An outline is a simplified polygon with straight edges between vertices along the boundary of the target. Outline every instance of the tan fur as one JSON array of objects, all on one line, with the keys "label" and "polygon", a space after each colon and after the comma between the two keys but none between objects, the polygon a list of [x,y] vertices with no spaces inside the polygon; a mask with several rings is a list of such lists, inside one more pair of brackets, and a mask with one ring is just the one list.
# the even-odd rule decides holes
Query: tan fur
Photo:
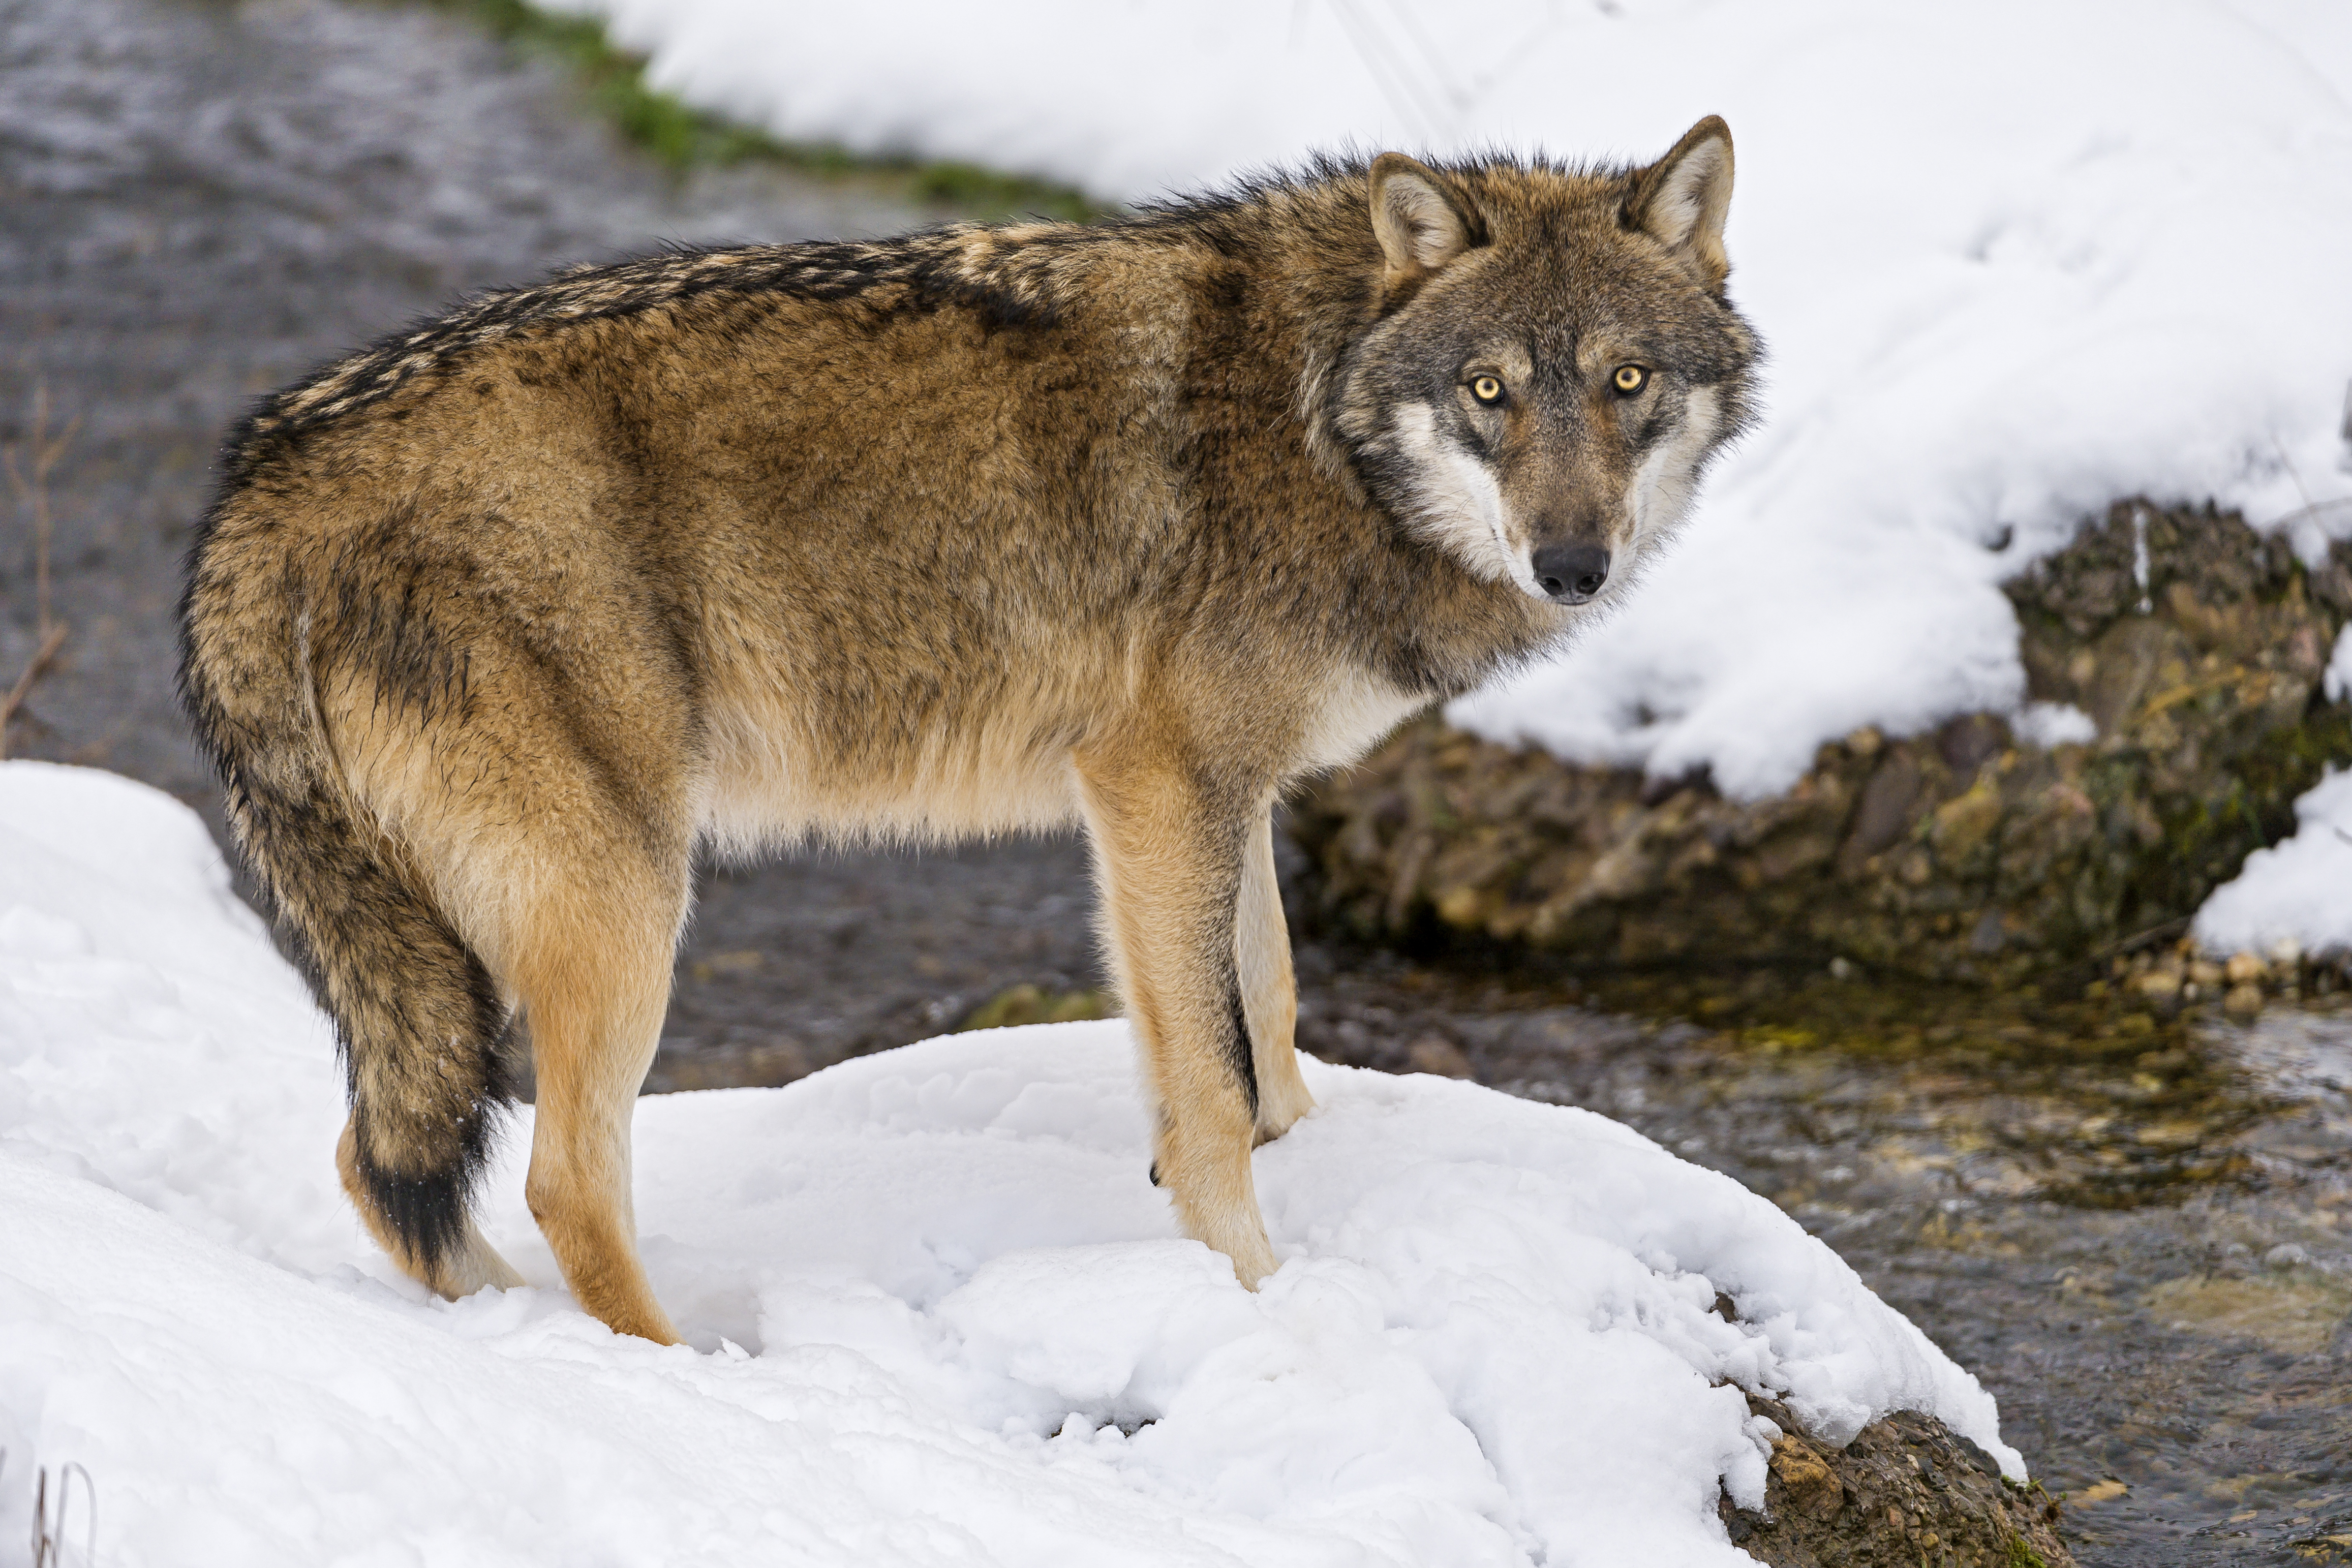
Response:
[{"label": "tan fur", "polygon": [[[894,242],[671,254],[487,298],[265,402],[232,444],[224,487],[192,561],[183,682],[242,842],[310,957],[343,1037],[354,1108],[338,1160],[370,1228],[417,1279],[448,1293],[512,1281],[465,1208],[508,1082],[509,1031],[527,1032],[540,1086],[528,1197],[577,1298],[616,1331],[674,1339],[634,1248],[628,1116],[657,1041],[696,846],[738,855],[808,837],[924,841],[1084,822],[1098,865],[1104,937],[1157,1107],[1156,1167],[1181,1224],[1254,1283],[1276,1265],[1255,1200],[1249,1152],[1311,1109],[1292,1043],[1297,1005],[1270,841],[1270,806],[1300,777],[1355,758],[1404,715],[1554,644],[1578,615],[1533,582],[1528,552],[1585,528],[1637,549],[1671,528],[1706,458],[1739,423],[1753,345],[1704,248],[1729,146],[1696,131],[1689,173],[1379,160],[1105,225],[950,229]],[[1599,377],[1637,349],[1675,382],[1638,406],[1612,401]],[[1509,411],[1470,409],[1463,377],[1490,360],[1515,382]],[[1681,226],[1652,233],[1644,202]]]},{"label": "tan fur", "polygon": [[1314,1102],[1301,1074],[1294,1041],[1297,1009],[1287,929],[1276,879],[1270,810],[1262,810],[1248,826],[1235,933],[1236,967],[1252,1048],[1259,1096],[1255,1141],[1258,1144],[1278,1138],[1312,1108]]}]

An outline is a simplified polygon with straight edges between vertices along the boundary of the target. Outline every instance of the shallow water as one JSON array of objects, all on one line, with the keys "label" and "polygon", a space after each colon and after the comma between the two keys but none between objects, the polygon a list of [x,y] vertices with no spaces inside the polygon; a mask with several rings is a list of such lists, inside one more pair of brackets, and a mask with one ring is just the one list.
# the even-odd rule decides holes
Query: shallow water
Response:
[{"label": "shallow water", "polygon": [[[1593,1106],[1776,1198],[1989,1385],[2037,1476],[2073,1495],[2065,1529],[2085,1564],[2287,1563],[2352,1557],[2352,1011],[2271,1012],[2250,1028],[2205,1018],[2169,1022],[2072,1003],[1742,976],[1701,985],[1420,963],[1303,938],[1301,1043],[1336,1061],[1466,1074],[1517,1093]],[[172,707],[170,604],[215,441],[244,400],[461,290],[669,237],[887,231],[923,215],[757,171],[678,182],[618,146],[556,76],[509,57],[446,15],[407,7],[299,0],[13,0],[0,16],[0,439],[20,439],[37,381],[80,426],[57,484],[60,608],[73,628],[64,669],[39,688],[16,751],[118,768],[211,809],[210,790]],[[704,879],[654,1086],[783,1082],[847,1056],[933,1034],[1016,982],[1059,993],[1097,985],[1083,851],[1060,840],[915,856],[817,856]],[[9,679],[33,643],[29,539],[0,533],[0,659]]]}]

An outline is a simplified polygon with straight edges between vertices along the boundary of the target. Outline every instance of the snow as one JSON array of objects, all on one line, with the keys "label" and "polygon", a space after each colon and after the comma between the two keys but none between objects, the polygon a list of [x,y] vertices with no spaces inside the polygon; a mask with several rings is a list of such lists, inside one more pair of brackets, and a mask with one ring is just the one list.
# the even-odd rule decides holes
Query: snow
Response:
[{"label": "snow", "polygon": [[[1256,1159],[1281,1270],[1252,1296],[1221,1258],[1180,1237],[1145,1174],[1147,1137],[1123,1025],[1075,1023],[947,1038],[845,1063],[788,1088],[669,1095],[639,1104],[637,1208],[649,1269],[691,1345],[619,1340],[572,1307],[524,1209],[512,1157],[491,1181],[484,1226],[532,1285],[445,1304],[402,1280],[360,1235],[331,1174],[341,1096],[329,1033],[187,810],[147,788],[93,770],[0,764],[0,1541],[26,1538],[32,1464],[82,1463],[96,1480],[106,1563],[1740,1563],[1713,1512],[1718,1485],[1759,1501],[1768,1438],[1730,1384],[1771,1390],[1833,1438],[1893,1408],[1932,1410],[2023,1474],[1984,1391],[1775,1207],[1601,1117],[1446,1081],[1306,1064],[1320,1109]],[[1719,1290],[1738,1300],[1739,1325],[1709,1310]],[[526,1108],[506,1146],[528,1146]]]},{"label": "snow", "polygon": [[617,38],[649,54],[656,83],[786,137],[978,162],[1059,178],[1109,198],[1141,199],[1338,145],[1457,151],[1495,144],[1577,156],[1654,157],[1702,114],[1727,115],[1740,154],[1729,236],[1736,295],[1771,344],[1767,424],[1713,479],[1684,542],[1616,614],[1564,656],[1454,705],[1450,718],[1482,734],[1674,777],[1704,764],[1729,794],[1757,798],[1792,784],[1822,742],[1869,723],[1900,735],[1975,708],[2013,713],[2024,696],[2013,617],[1997,585],[2116,497],[2222,501],[2313,546],[2322,517],[2352,524],[2342,424],[2352,369],[2352,293],[2340,287],[2352,220],[2352,8],[2333,0],[1993,0],[1963,7],[1890,6],[1865,0],[1602,0],[1599,3],[1306,0],[1279,8],[1234,0],[1027,0],[988,7],[927,0],[878,8],[740,0],[551,0],[605,16]]},{"label": "snow", "polygon": [[2016,718],[2014,728],[2020,737],[2034,745],[2048,748],[2069,744],[2087,744],[2096,738],[2096,725],[2088,714],[2072,705],[2039,702],[2027,704]]},{"label": "snow", "polygon": [[[2192,933],[2202,948],[2222,956],[2242,951],[2284,956],[2293,953],[2352,955],[2352,769],[2330,768],[2321,783],[2297,800],[2298,831],[2282,843],[2250,853],[2238,877],[2216,889],[2196,915]],[[2349,631],[2337,654],[2339,665],[2352,640]]]}]

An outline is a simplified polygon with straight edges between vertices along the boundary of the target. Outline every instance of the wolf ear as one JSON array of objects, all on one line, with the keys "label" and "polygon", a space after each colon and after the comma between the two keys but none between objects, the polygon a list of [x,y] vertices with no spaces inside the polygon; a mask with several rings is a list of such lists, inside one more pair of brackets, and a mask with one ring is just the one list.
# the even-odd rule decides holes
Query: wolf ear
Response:
[{"label": "wolf ear", "polygon": [[1420,162],[1402,153],[1387,152],[1374,159],[1370,170],[1372,225],[1392,276],[1405,277],[1437,270],[1471,246],[1473,236],[1469,221],[1444,192],[1437,175]]},{"label": "wolf ear", "polygon": [[1624,206],[1625,220],[1695,264],[1712,287],[1720,288],[1730,267],[1723,244],[1723,231],[1733,184],[1734,159],[1730,132],[1723,119],[1712,115],[1696,123],[1662,160],[1635,173]]}]

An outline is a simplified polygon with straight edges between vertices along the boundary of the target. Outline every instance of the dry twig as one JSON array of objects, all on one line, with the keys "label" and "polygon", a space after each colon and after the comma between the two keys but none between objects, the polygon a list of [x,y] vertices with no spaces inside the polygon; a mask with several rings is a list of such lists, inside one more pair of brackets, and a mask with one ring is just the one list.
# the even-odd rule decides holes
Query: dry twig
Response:
[{"label": "dry twig", "polygon": [[53,1514],[50,1506],[49,1472],[46,1467],[39,1469],[31,1542],[33,1568],[68,1568],[67,1528],[70,1480],[78,1475],[82,1482],[87,1518],[83,1547],[79,1555],[83,1568],[96,1568],[98,1521],[94,1482],[88,1469],[78,1462],[69,1461],[59,1469]]},{"label": "dry twig", "polygon": [[49,476],[73,439],[79,423],[79,414],[53,439],[48,434],[49,401],[45,381],[37,384],[30,448],[30,477],[19,461],[19,446],[14,443],[0,451],[0,457],[19,507],[29,510],[32,517],[36,557],[36,584],[38,643],[22,674],[0,701],[0,760],[6,757],[6,730],[35,684],[53,662],[67,638],[67,626],[53,616],[50,579],[51,518],[47,489]]},{"label": "dry twig", "polygon": [[[2315,499],[2288,453],[2282,439],[2273,431],[2271,440],[2283,465],[2303,503],[2301,507],[2275,519],[2268,528],[2283,528],[2307,519],[2315,522],[2338,510],[2352,509],[2352,497],[2333,497],[2324,500]],[[2352,387],[2347,387],[2346,438],[2352,442]]]}]

